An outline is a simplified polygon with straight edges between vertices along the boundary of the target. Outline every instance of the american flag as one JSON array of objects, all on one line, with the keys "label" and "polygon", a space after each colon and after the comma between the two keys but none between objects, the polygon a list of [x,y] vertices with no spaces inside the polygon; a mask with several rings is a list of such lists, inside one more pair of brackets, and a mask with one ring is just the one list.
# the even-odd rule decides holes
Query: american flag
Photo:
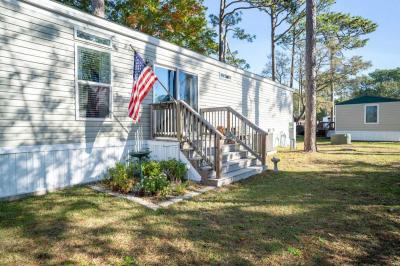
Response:
[{"label": "american flag", "polygon": [[128,108],[128,113],[135,123],[139,121],[139,114],[140,106],[145,97],[149,92],[158,78],[156,76],[153,71],[151,67],[147,65],[137,52],[135,50],[134,57],[133,80],[134,81],[132,90],[131,97]]}]

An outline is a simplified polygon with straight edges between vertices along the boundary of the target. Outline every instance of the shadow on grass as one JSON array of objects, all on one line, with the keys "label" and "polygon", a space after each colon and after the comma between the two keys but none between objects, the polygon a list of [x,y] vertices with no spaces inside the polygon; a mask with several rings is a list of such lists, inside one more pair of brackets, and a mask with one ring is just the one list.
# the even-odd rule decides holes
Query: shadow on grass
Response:
[{"label": "shadow on grass", "polygon": [[[278,262],[314,264],[348,263],[355,264],[371,263],[378,264],[388,264],[400,251],[400,223],[385,211],[387,207],[400,205],[399,177],[386,165],[355,161],[338,161],[336,166],[349,169],[350,173],[341,173],[328,169],[317,173],[310,171],[273,173],[268,172],[216,192],[212,192],[188,202],[176,205],[169,209],[153,212],[126,201],[106,196],[81,187],[70,189],[40,197],[33,197],[14,202],[0,202],[0,251],[0,259],[7,254],[21,259],[14,262],[28,261],[47,264],[78,263],[94,261],[105,264],[129,256],[147,264],[248,265]],[[295,247],[301,253],[291,254],[289,247]],[[357,252],[346,251],[345,247],[356,247]],[[361,171],[363,167],[367,169],[374,168],[375,172]],[[338,249],[338,245],[344,247],[344,251]]]}]

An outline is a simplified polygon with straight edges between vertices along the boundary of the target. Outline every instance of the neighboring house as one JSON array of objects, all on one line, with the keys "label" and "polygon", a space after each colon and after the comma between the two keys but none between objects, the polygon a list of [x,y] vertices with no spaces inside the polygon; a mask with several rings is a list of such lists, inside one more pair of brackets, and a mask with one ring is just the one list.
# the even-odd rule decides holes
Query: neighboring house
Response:
[{"label": "neighboring house", "polygon": [[350,133],[353,140],[372,141],[400,141],[400,99],[372,96],[363,96],[336,104],[336,133]]},{"label": "neighboring house", "polygon": [[[35,192],[43,192],[70,185],[94,181],[103,177],[107,168],[126,157],[129,151],[150,147],[154,159],[176,158],[181,160],[194,159],[185,157],[180,149],[187,144],[196,151],[204,164],[208,164],[218,179],[227,176],[241,178],[247,175],[251,169],[242,169],[255,164],[254,158],[247,158],[250,153],[259,162],[265,159],[265,143],[285,146],[289,144],[289,124],[292,120],[292,91],[288,88],[254,74],[244,71],[191,51],[52,1],[44,0],[1,0],[0,5],[0,167],[0,198]],[[131,46],[153,64],[156,74],[179,102],[179,117],[174,105],[152,104],[168,98],[158,83],[145,99],[142,107],[140,123],[134,125],[126,113],[132,85],[133,52]],[[232,150],[219,140],[225,138],[215,129],[220,126],[235,133],[235,140],[246,152]],[[199,180],[199,173],[191,168],[191,177]],[[169,137],[168,142],[157,137]],[[227,106],[231,108],[206,109]]]}]

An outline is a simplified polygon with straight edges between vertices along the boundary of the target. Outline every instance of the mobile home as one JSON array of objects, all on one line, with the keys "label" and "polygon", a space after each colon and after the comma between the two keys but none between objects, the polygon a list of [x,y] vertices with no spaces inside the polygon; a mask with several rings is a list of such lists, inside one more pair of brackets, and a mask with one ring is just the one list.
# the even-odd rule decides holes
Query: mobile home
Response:
[{"label": "mobile home", "polygon": [[[228,168],[234,163],[225,158],[224,141],[225,136],[215,129],[220,126],[234,133],[235,141],[250,156],[265,164],[265,145],[278,145],[285,146],[289,144],[289,125],[292,121],[292,91],[286,87],[254,74],[236,68],[183,48],[49,0],[1,0],[0,5],[0,114],[0,198],[30,193],[38,193],[76,184],[100,180],[107,169],[117,161],[123,160],[131,150],[150,148],[154,159],[176,158],[183,160],[189,159],[182,152],[183,142],[188,142],[201,158],[213,168],[216,178],[242,176],[246,169]],[[169,98],[158,82],[145,99],[141,111],[141,121],[134,125],[128,115],[127,108],[133,81],[133,46],[153,67],[156,74],[177,101],[166,104],[161,103]],[[237,160],[248,158],[237,151]],[[199,178],[195,171],[192,178]]]},{"label": "mobile home", "polygon": [[384,97],[370,96],[363,96],[336,104],[336,133],[350,133],[353,140],[368,141],[400,141],[400,99],[396,99]]}]

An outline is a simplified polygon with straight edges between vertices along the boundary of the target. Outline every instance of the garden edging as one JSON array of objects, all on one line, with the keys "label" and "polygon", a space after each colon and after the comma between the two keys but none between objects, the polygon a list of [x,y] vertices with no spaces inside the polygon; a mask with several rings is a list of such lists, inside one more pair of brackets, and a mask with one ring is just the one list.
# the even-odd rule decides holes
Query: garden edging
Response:
[{"label": "garden edging", "polygon": [[209,191],[216,189],[218,187],[210,186],[206,186],[200,189],[193,191],[186,192],[184,195],[174,197],[164,201],[159,202],[157,204],[143,198],[131,195],[116,192],[99,185],[95,184],[93,185],[89,185],[90,188],[96,191],[108,194],[115,197],[122,198],[132,201],[145,207],[153,210],[157,210],[161,208],[165,208],[173,204],[180,202],[184,200],[188,200],[194,197],[202,194]]}]

